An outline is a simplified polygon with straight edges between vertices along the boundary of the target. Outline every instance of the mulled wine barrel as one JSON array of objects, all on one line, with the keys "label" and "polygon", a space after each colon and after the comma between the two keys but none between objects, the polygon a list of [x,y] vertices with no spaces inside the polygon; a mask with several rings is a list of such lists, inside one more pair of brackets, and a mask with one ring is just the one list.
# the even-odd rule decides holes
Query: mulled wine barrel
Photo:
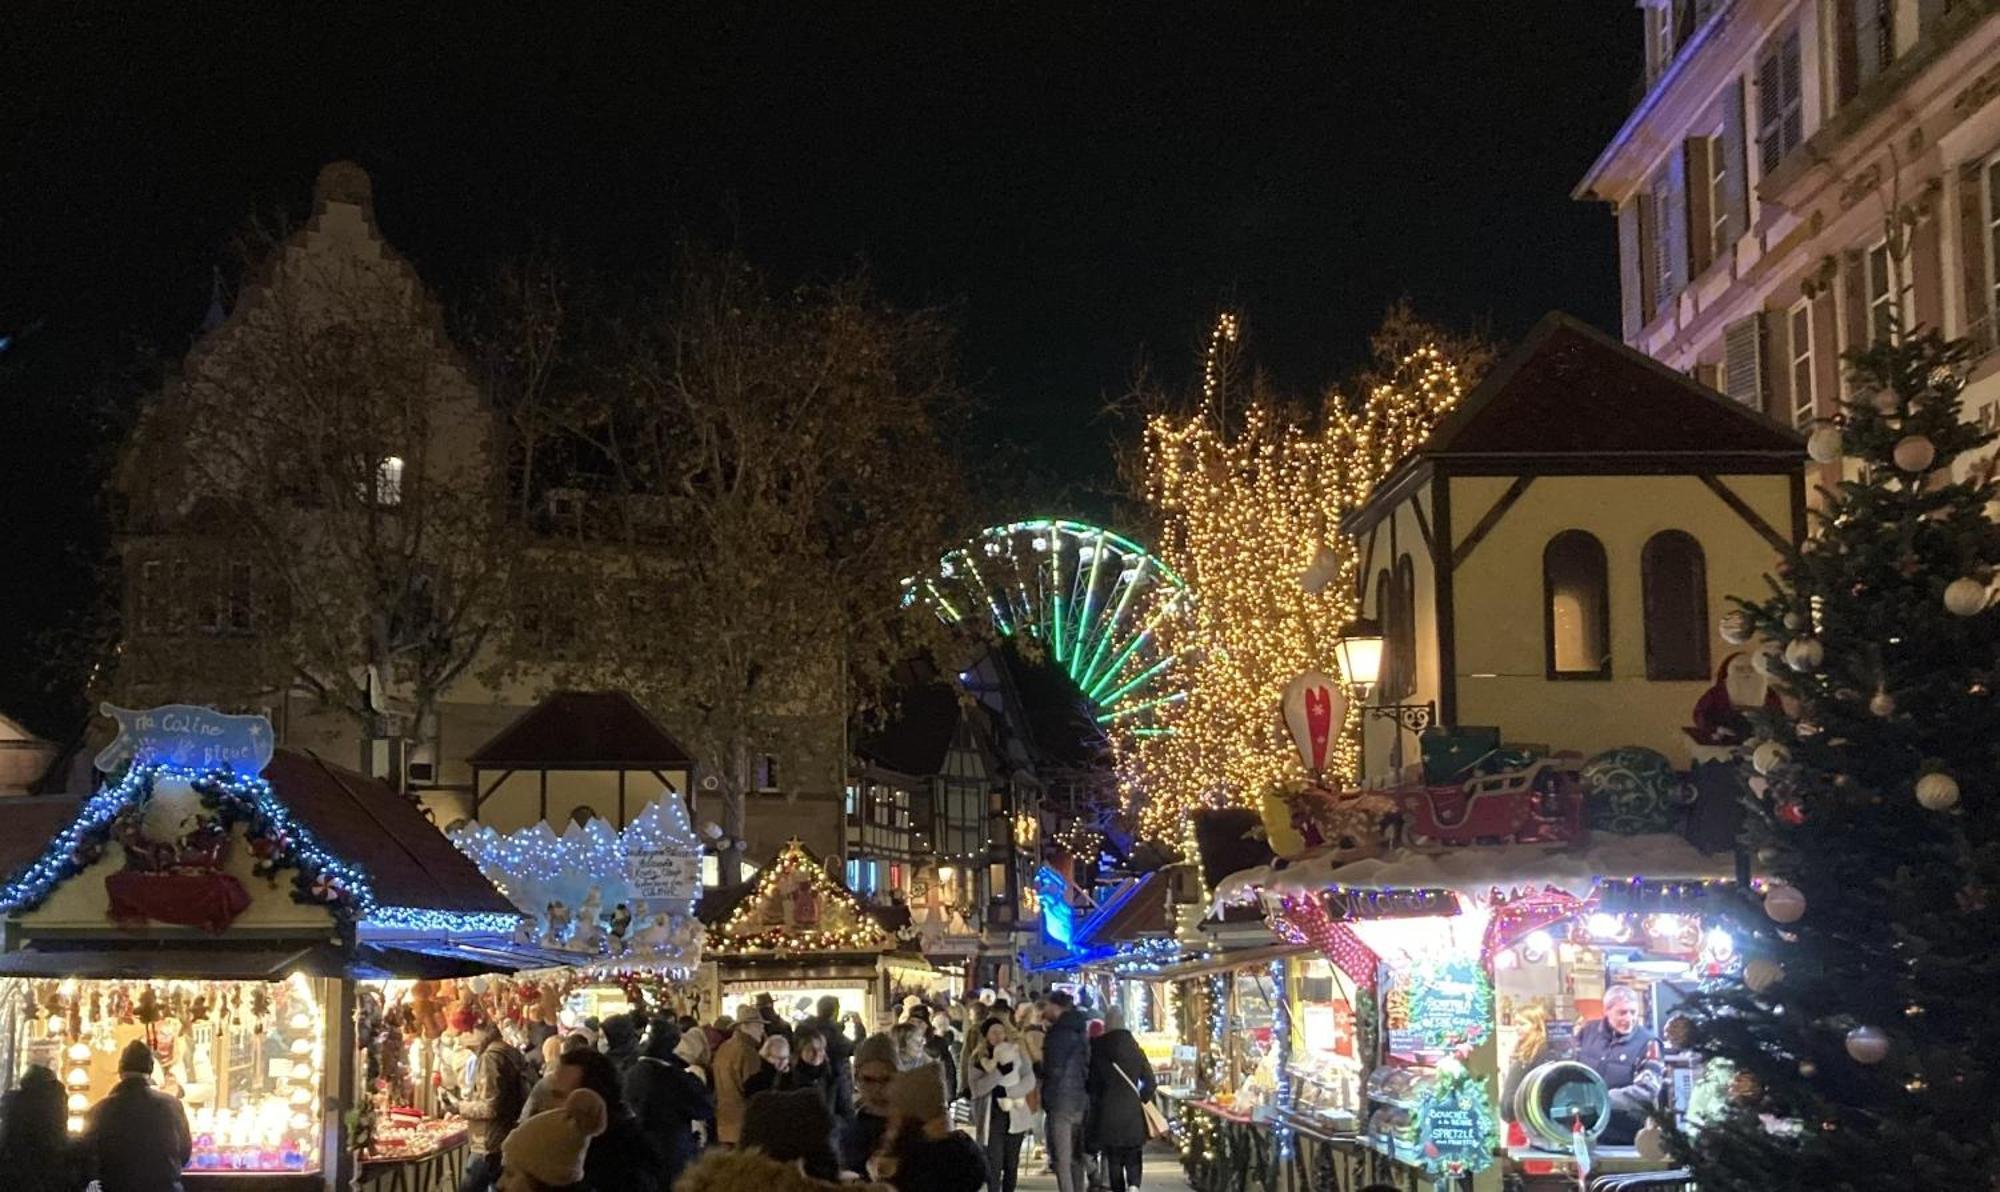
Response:
[{"label": "mulled wine barrel", "polygon": [[1586,1132],[1594,1139],[1609,1124],[1611,1108],[1608,1090],[1601,1076],[1587,1065],[1569,1059],[1542,1064],[1528,1073],[1516,1090],[1514,1108],[1515,1119],[1524,1125],[1532,1145],[1548,1150],[1569,1151],[1573,1142],[1573,1121],[1580,1119]]}]

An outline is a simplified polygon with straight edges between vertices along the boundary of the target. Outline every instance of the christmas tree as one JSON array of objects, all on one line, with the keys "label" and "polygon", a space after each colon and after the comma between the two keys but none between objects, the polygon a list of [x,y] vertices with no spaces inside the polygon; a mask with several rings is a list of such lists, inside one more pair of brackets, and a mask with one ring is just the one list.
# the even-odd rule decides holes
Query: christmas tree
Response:
[{"label": "christmas tree", "polygon": [[1737,895],[1735,934],[1745,958],[1742,985],[1706,990],[1687,1003],[1693,1031],[1668,1030],[1729,1073],[1727,1106],[1691,1134],[1672,1132],[1668,1143],[1705,1191],[2000,1186],[2000,990],[2000,699],[1996,699],[2000,612],[1987,612],[2000,540],[1988,508],[1995,495],[1991,463],[1962,458],[1995,438],[1961,419],[1960,392],[1969,346],[1924,332],[1849,355],[1850,393],[1839,418],[1814,432],[1808,452],[1823,464],[1843,458],[1844,480],[1826,492],[1811,539],[1786,558],[1766,600],[1739,602],[1722,627],[1729,641],[1754,643],[1756,664],[1778,684],[1786,710],[1763,721],[1752,752],[1750,838],[1761,888]]}]

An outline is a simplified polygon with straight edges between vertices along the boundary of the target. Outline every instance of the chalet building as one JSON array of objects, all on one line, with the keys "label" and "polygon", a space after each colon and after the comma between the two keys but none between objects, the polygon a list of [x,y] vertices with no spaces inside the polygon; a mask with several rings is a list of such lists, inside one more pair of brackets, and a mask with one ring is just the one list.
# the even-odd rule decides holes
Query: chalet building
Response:
[{"label": "chalet building", "polygon": [[1576,198],[1609,204],[1618,224],[1623,339],[1635,348],[1795,428],[1833,413],[1845,383],[1840,353],[1920,326],[1974,339],[1982,349],[1966,394],[1967,414],[1990,426],[2000,424],[2000,353],[1994,352],[2000,292],[2000,4],[1990,0],[1645,0],[1647,83],[1639,104],[1575,189]]},{"label": "chalet building", "polygon": [[[1715,628],[1730,595],[1759,596],[1781,551],[1804,534],[1803,444],[1795,431],[1564,315],[1545,317],[1343,524],[1361,549],[1361,614],[1381,625],[1384,655],[1372,697],[1375,713],[1418,706],[1434,723],[1499,727],[1504,741],[1594,753],[1627,744],[1651,747],[1686,768],[1690,711],[1728,654]],[[1410,734],[1388,714],[1364,716],[1365,775],[1385,775],[1393,754],[1414,761]]]}]

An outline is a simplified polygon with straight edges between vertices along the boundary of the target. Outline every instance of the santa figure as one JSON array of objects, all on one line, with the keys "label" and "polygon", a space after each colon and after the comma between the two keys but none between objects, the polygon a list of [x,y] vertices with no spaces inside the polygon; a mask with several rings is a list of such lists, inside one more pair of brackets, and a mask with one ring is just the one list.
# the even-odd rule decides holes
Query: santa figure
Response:
[{"label": "santa figure", "polygon": [[1755,734],[1748,715],[1759,708],[1781,711],[1779,697],[1770,688],[1769,680],[1756,670],[1748,653],[1739,651],[1728,655],[1718,669],[1716,681],[1695,704],[1690,734],[1699,744],[1725,747],[1739,745]]}]

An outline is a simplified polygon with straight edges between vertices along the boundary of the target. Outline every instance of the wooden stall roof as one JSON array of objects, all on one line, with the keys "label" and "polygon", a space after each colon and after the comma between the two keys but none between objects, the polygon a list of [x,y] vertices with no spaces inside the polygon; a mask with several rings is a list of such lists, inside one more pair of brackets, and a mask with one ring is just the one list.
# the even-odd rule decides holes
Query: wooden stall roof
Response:
[{"label": "wooden stall roof", "polygon": [[519,717],[471,755],[469,765],[482,770],[644,770],[685,769],[693,765],[691,754],[627,693],[615,691],[557,691]]},{"label": "wooden stall roof", "polygon": [[47,795],[39,796],[0,797],[0,885],[10,881],[41,855],[57,832],[70,824],[80,812],[84,798],[74,795]]}]

